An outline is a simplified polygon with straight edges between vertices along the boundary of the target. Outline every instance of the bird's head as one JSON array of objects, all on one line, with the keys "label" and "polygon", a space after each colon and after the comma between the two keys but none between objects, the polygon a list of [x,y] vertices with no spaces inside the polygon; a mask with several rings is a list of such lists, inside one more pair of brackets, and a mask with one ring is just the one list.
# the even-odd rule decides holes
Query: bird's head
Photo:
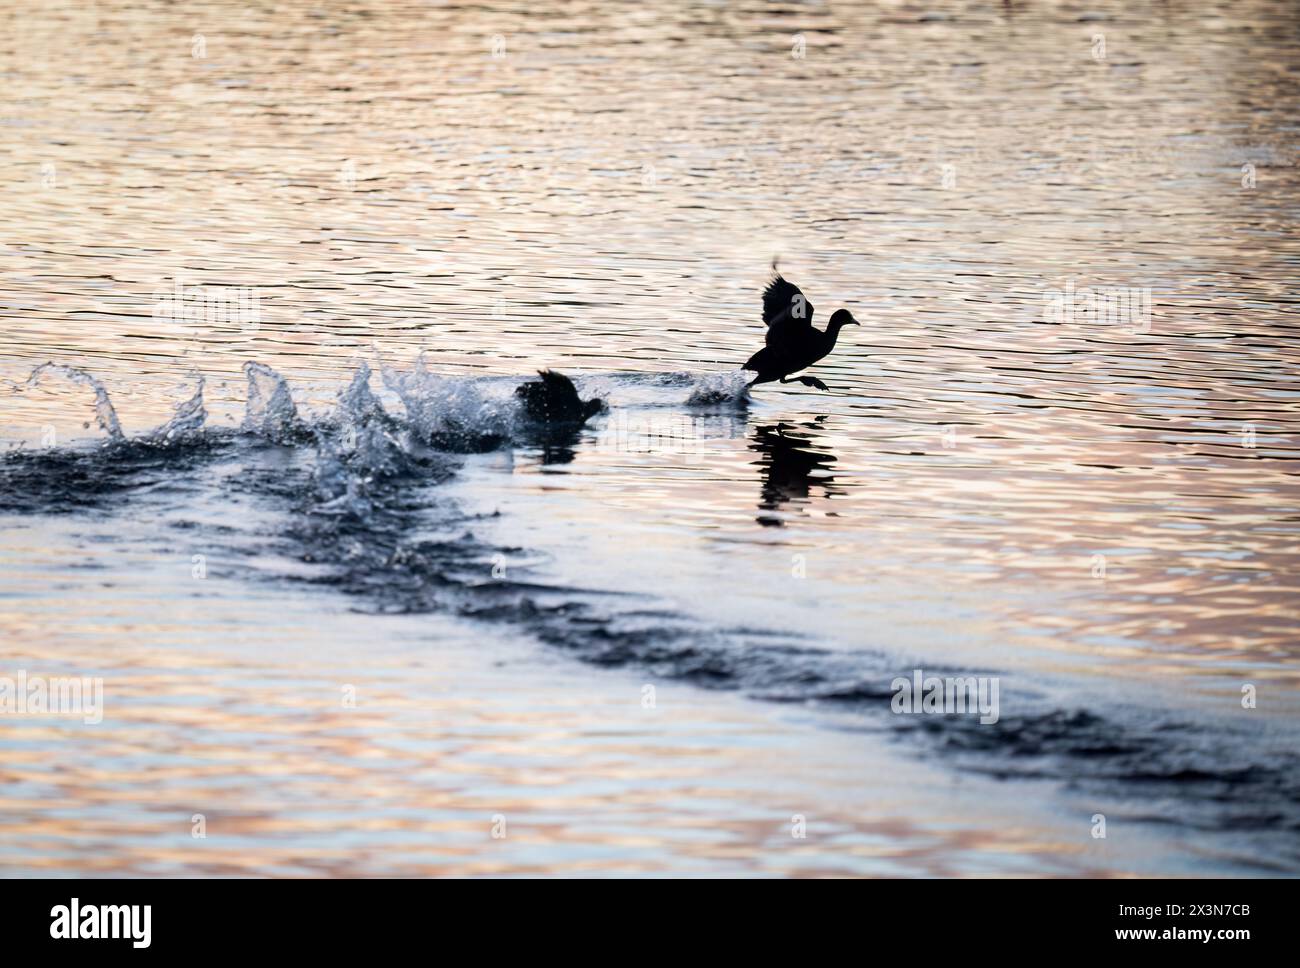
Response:
[{"label": "bird's head", "polygon": [[846,325],[861,325],[847,309],[842,308],[835,311],[830,318],[828,326],[832,329],[837,330]]}]

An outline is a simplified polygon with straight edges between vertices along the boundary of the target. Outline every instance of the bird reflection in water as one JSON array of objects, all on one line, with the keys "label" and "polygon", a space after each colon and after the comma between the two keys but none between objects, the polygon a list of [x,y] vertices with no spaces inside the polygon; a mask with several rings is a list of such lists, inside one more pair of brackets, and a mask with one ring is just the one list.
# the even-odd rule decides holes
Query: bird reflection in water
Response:
[{"label": "bird reflection in water", "polygon": [[577,446],[580,441],[582,433],[581,427],[568,425],[543,428],[534,431],[528,438],[528,442],[540,448],[540,463],[545,466],[571,463],[575,459]]},{"label": "bird reflection in water", "polygon": [[[829,472],[836,460],[833,454],[817,450],[809,446],[813,438],[807,431],[821,432],[824,416],[812,422],[801,425],[781,423],[756,428],[750,448],[761,455],[757,463],[761,469],[761,498],[757,507],[764,512],[779,512],[787,503],[804,504],[809,502],[814,485],[821,488],[825,496],[843,493],[832,488],[834,478]],[[783,520],[776,513],[764,513],[755,518],[763,526],[783,526]]]}]

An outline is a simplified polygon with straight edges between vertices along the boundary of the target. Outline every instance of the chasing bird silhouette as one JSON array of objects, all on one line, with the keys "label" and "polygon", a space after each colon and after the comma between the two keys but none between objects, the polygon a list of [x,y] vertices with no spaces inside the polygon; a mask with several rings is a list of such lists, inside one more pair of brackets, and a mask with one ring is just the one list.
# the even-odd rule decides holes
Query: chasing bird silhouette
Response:
[{"label": "chasing bird silhouette", "polygon": [[575,457],[575,448],[581,434],[581,429],[588,419],[605,409],[605,403],[597,398],[582,400],[574,384],[567,376],[552,370],[539,371],[540,381],[528,382],[517,387],[515,392],[521,404],[525,420],[521,429],[523,438],[541,448],[543,464],[558,464],[571,462]]},{"label": "chasing bird silhouette", "polygon": [[553,370],[539,370],[540,381],[522,384],[516,388],[516,395],[521,400],[525,414],[529,420],[546,425],[581,425],[592,416],[604,409],[605,403],[599,399],[581,400],[572,381],[565,375]]},{"label": "chasing bird silhouette", "polygon": [[814,308],[798,287],[781,277],[775,259],[772,265],[774,276],[764,291],[762,317],[767,327],[766,346],[753,355],[741,369],[758,373],[748,386],[774,381],[783,383],[797,382],[823,390],[830,389],[820,379],[807,376],[787,379],[790,375],[806,368],[828,355],[835,346],[840,330],[846,325],[860,325],[847,309],[838,309],[831,317],[825,331],[815,329],[812,325]]}]

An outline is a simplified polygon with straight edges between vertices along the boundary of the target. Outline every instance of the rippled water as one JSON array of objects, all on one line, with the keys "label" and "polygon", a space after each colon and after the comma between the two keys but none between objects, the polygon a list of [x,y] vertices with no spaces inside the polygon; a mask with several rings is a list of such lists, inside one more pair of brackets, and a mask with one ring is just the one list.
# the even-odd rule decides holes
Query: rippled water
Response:
[{"label": "rippled water", "polygon": [[[1293,3],[724,5],[366,3],[332,6],[53,4],[4,11],[0,237],[0,441],[0,672],[104,677],[104,723],[0,717],[0,869],[6,873],[245,874],[605,873],[944,874],[1297,873],[1300,812],[1296,351],[1298,43]],[[762,344],[759,297],[773,255],[826,318],[841,305],[863,320],[814,371],[833,391],[766,385],[746,394],[735,368]],[[916,670],[1000,676],[1001,721],[891,715],[890,680]],[[514,386],[551,365],[610,406],[571,440],[537,439],[513,409]]]}]

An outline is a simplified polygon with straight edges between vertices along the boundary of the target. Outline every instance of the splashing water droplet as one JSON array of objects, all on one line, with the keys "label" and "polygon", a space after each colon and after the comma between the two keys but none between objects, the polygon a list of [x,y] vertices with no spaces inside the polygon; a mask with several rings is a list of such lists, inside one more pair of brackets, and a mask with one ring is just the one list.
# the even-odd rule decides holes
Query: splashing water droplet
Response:
[{"label": "splashing water droplet", "polygon": [[[35,367],[24,384],[17,389],[22,389],[38,385],[43,375],[50,373],[63,377],[77,384],[91,387],[95,394],[95,408],[96,420],[100,428],[114,440],[120,440],[124,438],[118,418],[107,391],[98,380],[83,370],[50,362]],[[82,426],[89,428],[89,422],[84,422]]]},{"label": "splashing water droplet", "polygon": [[285,379],[272,368],[259,362],[245,362],[244,370],[248,380],[246,411],[242,427],[246,431],[260,435],[277,442],[286,441],[297,434],[301,426],[293,399]]}]

